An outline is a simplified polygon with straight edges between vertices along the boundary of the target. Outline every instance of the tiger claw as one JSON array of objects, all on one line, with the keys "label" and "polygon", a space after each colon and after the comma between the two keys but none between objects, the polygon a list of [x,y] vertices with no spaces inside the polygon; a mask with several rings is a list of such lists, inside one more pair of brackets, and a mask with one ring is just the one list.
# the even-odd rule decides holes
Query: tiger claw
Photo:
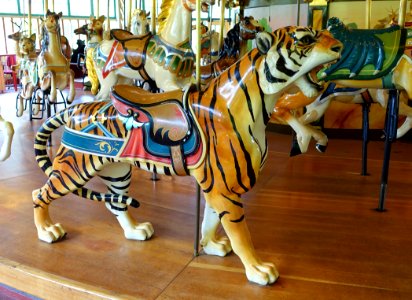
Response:
[{"label": "tiger claw", "polygon": [[63,239],[66,235],[67,234],[60,223],[58,223],[53,225],[41,228],[38,229],[38,238],[42,241],[46,242],[47,243],[53,243]]},{"label": "tiger claw", "polygon": [[262,262],[261,264],[255,265],[250,265],[250,266],[246,268],[246,275],[249,281],[254,282],[261,285],[266,285],[274,283],[279,277],[279,274],[274,265],[275,264]]},{"label": "tiger claw", "polygon": [[154,230],[152,224],[148,222],[144,222],[146,223],[141,223],[137,225],[132,229],[128,230],[124,232],[126,238],[128,239],[137,240],[141,240],[141,241],[150,239],[153,235],[154,234]]},{"label": "tiger claw", "polygon": [[229,239],[226,237],[222,237],[220,238],[211,240],[206,244],[202,244],[204,252],[209,255],[214,255],[223,257],[224,256],[225,256],[232,251],[232,248]]}]

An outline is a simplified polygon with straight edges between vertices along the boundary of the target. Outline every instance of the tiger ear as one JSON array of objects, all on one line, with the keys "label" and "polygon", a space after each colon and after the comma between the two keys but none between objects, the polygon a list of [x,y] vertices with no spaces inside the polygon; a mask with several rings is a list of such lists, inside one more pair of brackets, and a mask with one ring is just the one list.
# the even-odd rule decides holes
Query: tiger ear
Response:
[{"label": "tiger ear", "polygon": [[266,55],[270,48],[272,47],[274,38],[273,37],[270,33],[266,32],[258,32],[256,36],[256,43],[258,51],[263,55]]},{"label": "tiger ear", "polygon": [[34,43],[36,40],[36,33],[33,33],[30,37],[30,38]]}]

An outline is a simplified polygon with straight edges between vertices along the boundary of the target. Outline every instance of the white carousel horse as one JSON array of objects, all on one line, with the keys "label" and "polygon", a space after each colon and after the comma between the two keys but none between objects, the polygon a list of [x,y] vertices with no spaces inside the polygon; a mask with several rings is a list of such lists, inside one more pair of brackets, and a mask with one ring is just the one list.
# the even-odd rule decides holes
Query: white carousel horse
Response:
[{"label": "white carousel horse", "polygon": [[[111,87],[120,82],[130,84],[135,80],[154,82],[162,91],[169,91],[183,88],[190,84],[194,65],[194,55],[188,40],[191,32],[192,13],[195,9],[195,0],[167,0],[162,2],[162,8],[158,18],[164,22],[159,22],[158,35],[135,36],[131,33],[123,30],[112,30],[111,33],[116,41],[104,41],[96,48],[94,60],[101,87],[96,99],[108,99]],[[202,4],[213,4],[215,0],[204,0]]]},{"label": "white carousel horse", "polygon": [[40,82],[40,89],[44,92],[50,88],[50,102],[56,102],[57,88],[61,91],[67,87],[68,81],[70,86],[69,94],[67,100],[68,104],[72,102],[75,96],[74,79],[74,73],[70,68],[70,55],[68,59],[65,54],[63,54],[62,49],[60,31],[59,20],[63,14],[61,13],[57,14],[48,10],[46,14],[46,18],[43,22],[42,31],[43,29],[42,50],[37,59],[38,70],[38,74]]},{"label": "white carousel horse", "polygon": [[[72,192],[89,200],[104,201],[107,207],[117,218],[126,238],[137,240],[146,240],[151,238],[154,232],[152,224],[148,222],[138,223],[128,211],[128,206],[139,207],[139,202],[128,195],[132,169],[132,165],[157,173],[168,175],[193,176],[198,183],[206,201],[202,230],[201,244],[206,254],[224,256],[232,251],[238,255],[244,266],[247,278],[251,281],[262,285],[271,284],[277,280],[278,272],[273,264],[262,261],[255,250],[247,224],[241,196],[255,185],[269,153],[265,129],[277,98],[295,84],[309,97],[317,93],[316,86],[307,79],[307,73],[318,66],[329,63],[339,58],[342,45],[327,32],[317,32],[309,27],[291,27],[280,28],[273,33],[263,32],[256,37],[257,47],[213,81],[204,92],[189,89],[154,94],[133,86],[117,85],[113,88],[110,100],[71,106],[47,120],[39,130],[35,139],[35,152],[37,162],[49,179],[43,186],[33,191],[34,217],[38,238],[45,242],[52,243],[63,239],[67,234],[61,223],[54,223],[49,214],[50,203]],[[64,126],[63,141],[53,163],[47,152],[47,140],[54,130]],[[102,178],[110,193],[102,193],[90,190],[84,186],[94,176]],[[295,71],[287,76],[282,75],[284,64]],[[219,236],[218,229],[221,224],[227,236]],[[280,77],[285,80],[279,81],[272,80]]]},{"label": "white carousel horse", "polygon": [[137,9],[135,9],[132,14],[131,26],[131,30],[130,31],[135,35],[144,35],[149,32],[149,21],[147,18],[150,14],[150,12],[146,13],[145,10]]},{"label": "white carousel horse", "polygon": [[1,145],[0,152],[0,161],[4,161],[5,160],[9,157],[11,153],[11,149],[12,141],[14,133],[14,129],[12,123],[9,122],[3,119],[3,118],[0,114],[0,132],[2,132],[3,136],[3,144]]}]

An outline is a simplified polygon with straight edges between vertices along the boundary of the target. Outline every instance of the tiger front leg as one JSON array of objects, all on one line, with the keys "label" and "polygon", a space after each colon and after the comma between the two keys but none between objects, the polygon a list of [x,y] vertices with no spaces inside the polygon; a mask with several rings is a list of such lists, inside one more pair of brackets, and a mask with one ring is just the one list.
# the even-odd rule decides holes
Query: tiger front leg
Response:
[{"label": "tiger front leg", "polygon": [[34,190],[32,194],[34,206],[34,220],[36,228],[37,228],[38,238],[43,241],[48,243],[52,243],[63,239],[66,235],[65,231],[60,223],[53,223],[50,217],[48,208],[49,208],[50,201],[43,199],[47,199],[47,195],[45,195],[44,187],[40,189]]},{"label": "tiger front leg", "polygon": [[220,220],[216,212],[206,203],[202,225],[202,238],[200,243],[202,246],[205,253],[209,255],[225,256],[232,251],[232,248],[229,240],[227,236],[220,237],[216,236],[216,232],[218,227],[220,223]]},{"label": "tiger front leg", "polygon": [[239,197],[233,194],[228,196],[217,193],[212,196],[211,194],[205,194],[205,197],[208,204],[216,211],[229,238],[234,252],[239,256],[244,266],[248,280],[263,285],[271,284],[275,282],[279,276],[274,264],[266,262],[262,262],[255,251],[244,215],[244,209]]},{"label": "tiger front leg", "polygon": [[[106,205],[107,209],[115,215],[120,225],[124,231],[124,234],[127,239],[138,240],[146,240],[151,238],[154,233],[154,230],[152,224],[148,222],[138,223],[133,217],[128,210],[128,206],[126,204],[111,202],[107,202]],[[112,163],[104,168],[99,174],[99,176],[110,192],[119,195],[127,195],[128,193],[132,177],[131,166],[126,163]]]},{"label": "tiger front leg", "polygon": [[154,233],[153,225],[149,222],[137,223],[137,221],[132,217],[127,209],[127,205],[116,203],[106,203],[106,207],[115,215],[120,225],[124,231],[124,234],[127,239],[138,240],[143,241],[151,238]]}]

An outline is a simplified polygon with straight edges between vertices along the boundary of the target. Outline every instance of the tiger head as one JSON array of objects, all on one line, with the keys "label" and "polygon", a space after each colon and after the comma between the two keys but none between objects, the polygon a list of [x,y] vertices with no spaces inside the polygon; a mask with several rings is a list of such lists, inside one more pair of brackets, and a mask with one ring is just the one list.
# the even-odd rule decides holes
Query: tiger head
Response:
[{"label": "tiger head", "polygon": [[265,32],[258,33],[256,40],[257,47],[259,51],[264,57],[263,62],[258,66],[259,83],[262,89],[265,94],[273,94],[285,91],[285,87],[296,86],[308,97],[312,97],[317,95],[321,86],[317,81],[315,72],[325,65],[333,62],[340,58],[340,53],[343,46],[338,40],[334,39],[328,31],[317,31],[307,27],[303,27],[289,26],[290,27],[281,28],[273,32],[273,34]]}]

